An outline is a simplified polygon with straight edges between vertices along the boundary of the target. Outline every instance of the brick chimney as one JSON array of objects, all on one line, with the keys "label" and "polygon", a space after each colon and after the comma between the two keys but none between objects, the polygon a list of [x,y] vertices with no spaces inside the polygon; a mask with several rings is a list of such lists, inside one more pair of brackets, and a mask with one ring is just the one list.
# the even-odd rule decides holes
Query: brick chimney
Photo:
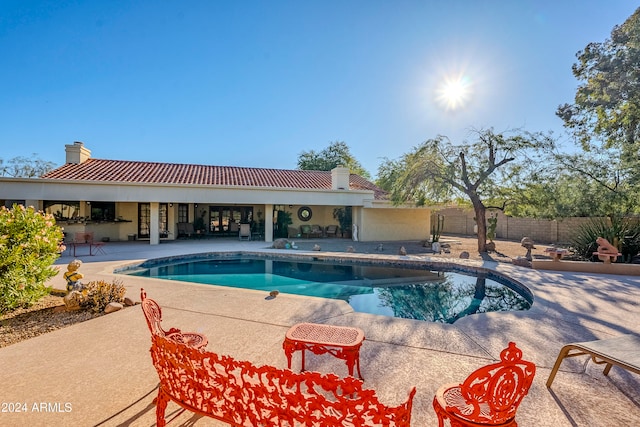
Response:
[{"label": "brick chimney", "polygon": [[91,153],[89,149],[85,148],[83,143],[76,140],[73,144],[69,145],[65,145],[66,159],[66,163],[78,164],[82,163],[90,158]]},{"label": "brick chimney", "polygon": [[332,186],[332,190],[349,190],[350,168],[339,166],[331,170]]}]

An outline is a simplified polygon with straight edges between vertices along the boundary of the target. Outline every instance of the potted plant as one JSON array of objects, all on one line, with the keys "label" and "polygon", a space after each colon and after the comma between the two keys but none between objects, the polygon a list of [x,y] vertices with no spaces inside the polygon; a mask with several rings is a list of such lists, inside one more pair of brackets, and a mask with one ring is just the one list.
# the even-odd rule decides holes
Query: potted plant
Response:
[{"label": "potted plant", "polygon": [[205,214],[206,216],[206,211],[202,211],[200,216],[194,219],[194,229],[197,234],[204,234],[206,229],[206,225],[204,219]]},{"label": "potted plant", "polygon": [[288,238],[288,226],[292,224],[293,222],[291,218],[292,214],[286,211],[282,210],[277,211],[277,217],[276,228],[275,233],[276,237],[283,238]]},{"label": "potted plant", "polygon": [[342,237],[351,238],[352,216],[352,209],[350,205],[345,207],[341,207],[333,209],[333,218],[337,220],[340,226]]}]

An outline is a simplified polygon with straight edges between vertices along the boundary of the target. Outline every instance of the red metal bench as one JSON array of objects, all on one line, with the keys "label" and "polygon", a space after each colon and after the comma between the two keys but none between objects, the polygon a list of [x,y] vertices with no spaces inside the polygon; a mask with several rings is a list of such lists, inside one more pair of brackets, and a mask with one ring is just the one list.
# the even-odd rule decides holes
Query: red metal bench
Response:
[{"label": "red metal bench", "polygon": [[179,329],[175,328],[171,328],[166,331],[161,327],[162,315],[160,306],[152,299],[146,297],[146,293],[142,287],[141,290],[141,304],[148,327],[152,334],[156,334],[164,336],[174,340],[196,348],[202,348],[206,346],[208,342],[208,340],[206,336],[202,334],[193,332],[183,332]]},{"label": "red metal bench", "polygon": [[406,401],[398,406],[392,407],[383,405],[376,396],[374,390],[363,389],[363,381],[352,377],[341,378],[334,374],[322,374],[310,371],[299,373],[270,366],[256,366],[246,361],[240,361],[179,342],[152,330],[151,358],[160,380],[158,394],[156,398],[156,422],[159,427],[166,426],[165,413],[168,404],[171,400],[183,408],[174,418],[187,410],[222,421],[234,426],[361,426],[410,427],[412,404],[416,389],[412,388]]}]

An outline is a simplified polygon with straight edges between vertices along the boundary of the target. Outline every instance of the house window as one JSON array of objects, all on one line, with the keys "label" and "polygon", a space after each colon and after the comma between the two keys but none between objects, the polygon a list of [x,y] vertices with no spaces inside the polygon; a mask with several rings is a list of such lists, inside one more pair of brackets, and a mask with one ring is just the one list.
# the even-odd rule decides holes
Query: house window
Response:
[{"label": "house window", "polygon": [[115,220],[115,202],[91,202],[91,220],[96,221],[111,221]]},{"label": "house window", "polygon": [[179,204],[178,207],[178,223],[188,223],[189,221],[189,213],[188,204]]},{"label": "house window", "polygon": [[[149,203],[140,203],[138,206],[138,216],[139,220],[138,229],[138,238],[149,238],[150,236],[151,208]],[[160,237],[168,237],[168,205],[162,202],[159,206],[159,233]]]},{"label": "house window", "polygon": [[75,219],[79,218],[80,210],[80,205],[79,201],[44,201],[44,209],[45,213],[53,215],[56,220],[64,220]]},{"label": "house window", "polygon": [[3,200],[2,203],[2,205],[9,209],[12,209],[14,205],[25,205],[25,200]]},{"label": "house window", "polygon": [[138,230],[138,238],[150,238],[150,203],[141,203],[138,207],[138,217],[139,221]]},{"label": "house window", "polygon": [[168,204],[164,203],[159,204],[159,231],[160,237],[164,238],[168,237]]}]

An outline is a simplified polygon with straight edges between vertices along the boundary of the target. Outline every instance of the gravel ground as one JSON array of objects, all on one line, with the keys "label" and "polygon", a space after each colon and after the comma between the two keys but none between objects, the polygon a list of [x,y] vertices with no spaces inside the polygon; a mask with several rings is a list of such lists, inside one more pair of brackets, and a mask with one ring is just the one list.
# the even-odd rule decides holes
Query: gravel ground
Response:
[{"label": "gravel ground", "polygon": [[51,294],[46,296],[37,302],[32,307],[18,309],[4,315],[0,316],[0,348],[58,329],[62,328],[103,315],[103,313],[95,313],[89,310],[73,311],[66,311],[61,294]]},{"label": "gravel ground", "polygon": [[[52,294],[43,298],[31,307],[16,310],[7,314],[0,316],[0,348],[58,329],[62,328],[103,315],[103,313],[94,313],[88,310],[66,312],[61,294]],[[382,244],[382,252],[378,251],[380,243],[344,241],[344,249],[334,244],[330,251],[347,251],[350,246],[358,253],[371,253],[398,254],[403,246],[408,254],[423,254],[436,257],[446,257],[459,258],[462,252],[468,252],[470,259],[483,260],[492,260],[498,262],[512,263],[513,259],[526,254],[526,250],[517,242],[495,239],[496,251],[481,256],[477,251],[477,239],[459,236],[442,236],[441,242],[449,244],[448,253],[435,254],[430,250],[430,245],[424,246],[424,242],[386,242]],[[533,258],[550,259],[543,251],[548,245],[537,245],[532,252]],[[315,243],[297,240],[298,247],[302,250],[311,250]]]},{"label": "gravel ground", "polygon": [[[450,246],[440,254],[432,253],[430,244],[420,241],[398,242],[382,242],[382,254],[399,254],[402,246],[408,255],[426,255],[434,257],[441,257],[460,258],[461,252],[467,252],[472,260],[484,260],[508,263],[512,263],[512,260],[526,255],[526,249],[522,247],[520,241],[511,241],[499,239],[494,240],[496,251],[480,255],[477,250],[477,241],[475,237],[448,235],[443,235],[439,241]],[[378,248],[381,242],[353,242],[346,239],[343,244],[338,240],[333,240],[330,244],[320,239],[309,241],[302,239],[293,239],[300,250],[312,250],[313,245],[318,244],[322,251],[347,251],[347,248],[352,247],[356,253],[379,253]],[[532,251],[532,257],[538,259],[551,259],[544,251],[549,245],[537,244]]]}]

